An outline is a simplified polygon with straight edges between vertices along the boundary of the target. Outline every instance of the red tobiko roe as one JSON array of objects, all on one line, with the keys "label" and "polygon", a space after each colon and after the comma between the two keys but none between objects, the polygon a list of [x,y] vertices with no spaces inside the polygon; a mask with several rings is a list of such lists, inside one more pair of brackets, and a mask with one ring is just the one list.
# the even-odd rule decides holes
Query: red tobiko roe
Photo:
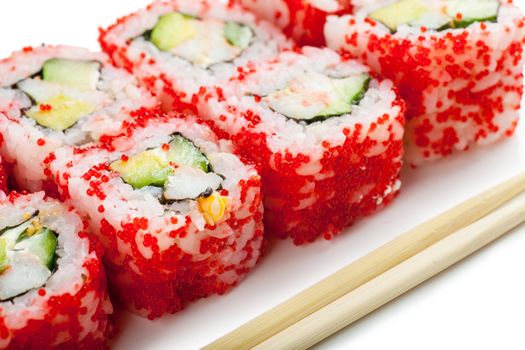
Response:
[{"label": "red tobiko roe", "polygon": [[331,13],[324,11],[312,5],[306,0],[286,0],[290,14],[290,23],[285,29],[286,34],[295,38],[300,45],[325,46],[324,27],[327,16],[332,15],[342,15],[346,13],[351,13],[353,7],[350,0],[339,0],[340,8],[338,11]]},{"label": "red tobiko roe", "polygon": [[[273,22],[282,28],[285,34],[296,40],[299,45],[309,45],[321,47],[325,45],[324,30],[324,26],[328,15],[342,15],[348,13],[352,13],[353,7],[351,0],[338,0],[339,7],[336,11],[330,12],[319,8],[313,4],[311,0],[230,0],[230,3],[239,3],[241,4],[262,18]],[[275,13],[268,13],[268,8],[276,7]],[[281,5],[287,7],[286,13],[281,12]],[[285,24],[285,19],[289,20]],[[265,3],[260,5],[256,3]]]},{"label": "red tobiko roe", "polygon": [[7,176],[5,172],[5,170],[2,164],[0,164],[0,191],[6,192],[8,191],[7,184]]},{"label": "red tobiko roe", "polygon": [[437,159],[450,154],[457,150],[467,150],[471,144],[487,144],[512,135],[516,129],[523,87],[523,44],[525,40],[525,20],[517,9],[513,9],[507,2],[501,2],[507,13],[498,23],[475,23],[467,28],[440,32],[422,30],[419,35],[395,35],[377,28],[377,23],[369,19],[362,22],[353,17],[336,19],[328,23],[325,33],[330,47],[344,52],[367,63],[376,71],[396,84],[402,97],[407,103],[407,158],[414,166],[426,160]]}]

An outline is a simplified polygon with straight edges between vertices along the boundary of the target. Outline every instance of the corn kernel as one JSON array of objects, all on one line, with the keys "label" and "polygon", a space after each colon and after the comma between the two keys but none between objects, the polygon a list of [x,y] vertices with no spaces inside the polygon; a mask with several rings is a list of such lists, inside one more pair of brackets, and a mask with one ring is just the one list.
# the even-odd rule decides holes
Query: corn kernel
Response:
[{"label": "corn kernel", "polygon": [[198,199],[199,209],[203,215],[208,225],[216,225],[224,216],[226,212],[228,204],[228,198],[223,196],[216,192],[208,197]]}]

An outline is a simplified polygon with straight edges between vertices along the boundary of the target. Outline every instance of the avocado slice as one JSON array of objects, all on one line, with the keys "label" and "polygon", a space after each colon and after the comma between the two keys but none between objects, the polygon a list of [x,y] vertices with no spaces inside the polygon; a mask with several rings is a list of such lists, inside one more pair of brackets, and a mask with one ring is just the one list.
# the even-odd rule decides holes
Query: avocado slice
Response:
[{"label": "avocado slice", "polygon": [[165,149],[161,147],[144,151],[134,155],[125,160],[119,160],[114,162],[110,165],[110,169],[120,174],[123,180],[135,188],[138,189],[148,186],[163,187],[169,176],[173,175],[177,166],[186,166],[198,169],[208,173],[210,170],[209,162],[193,143],[181,135],[175,135],[169,145],[169,149]]},{"label": "avocado slice", "polygon": [[54,232],[44,226],[36,233],[30,236],[25,236],[20,242],[15,245],[14,250],[24,250],[40,259],[41,263],[51,271],[54,269],[56,256],[57,236]]},{"label": "avocado slice", "polygon": [[169,51],[176,47],[183,42],[194,37],[198,32],[191,22],[193,18],[177,12],[173,12],[165,15],[161,16],[151,33],[150,40],[157,48],[163,51]]},{"label": "avocado slice", "polygon": [[74,60],[58,58],[48,60],[44,63],[42,71],[42,80],[52,82],[65,86],[75,88],[82,90],[96,90],[100,75],[100,69],[101,65],[99,62],[93,61]]},{"label": "avocado slice", "polygon": [[125,182],[138,189],[148,186],[153,186],[162,187],[170,174],[172,174],[173,170],[170,166],[166,152],[165,152],[159,148],[154,149],[141,152],[133,156],[126,160],[121,160],[114,162],[110,165],[111,170],[118,172]]},{"label": "avocado slice", "polygon": [[[450,0],[446,1],[446,13],[454,19],[454,26],[457,28],[464,28],[476,22],[497,22],[497,19],[500,5],[498,0]],[[461,14],[461,19],[456,18],[458,14]]]},{"label": "avocado slice", "polygon": [[394,33],[400,25],[408,24],[419,19],[423,15],[432,10],[421,0],[400,0],[370,13],[369,18],[382,23],[388,27]]},{"label": "avocado slice", "polygon": [[252,41],[253,35],[251,28],[246,25],[230,21],[225,23],[224,30],[224,36],[228,43],[239,48],[244,49],[248,47]]},{"label": "avocado slice", "polygon": [[94,106],[81,100],[75,99],[61,94],[39,104],[26,111],[26,115],[34,120],[42,126],[58,131],[63,131],[71,127],[82,118],[94,112],[95,110]]}]

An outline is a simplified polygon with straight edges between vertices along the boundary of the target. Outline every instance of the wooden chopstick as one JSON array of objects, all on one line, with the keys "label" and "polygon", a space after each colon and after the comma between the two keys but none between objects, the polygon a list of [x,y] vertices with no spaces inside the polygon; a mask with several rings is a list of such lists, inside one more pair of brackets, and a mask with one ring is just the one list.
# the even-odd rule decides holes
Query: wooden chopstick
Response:
[{"label": "wooden chopstick", "polygon": [[525,221],[525,193],[517,197],[478,221],[454,233],[342,297],[255,347],[254,349],[261,350],[290,349],[299,350],[306,349],[356,321],[465,258],[500,237]]},{"label": "wooden chopstick", "polygon": [[402,235],[309,288],[203,348],[205,350],[217,350],[232,349],[239,350],[250,349],[289,327],[387,271],[453,233],[475,222],[525,190],[525,173],[521,173],[515,177],[457,206]]}]

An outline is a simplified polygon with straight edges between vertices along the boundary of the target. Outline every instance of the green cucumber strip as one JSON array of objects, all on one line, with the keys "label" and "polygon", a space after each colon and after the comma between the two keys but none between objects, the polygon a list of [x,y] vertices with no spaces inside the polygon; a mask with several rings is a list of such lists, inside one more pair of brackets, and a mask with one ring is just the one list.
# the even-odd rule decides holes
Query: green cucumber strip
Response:
[{"label": "green cucumber strip", "polygon": [[244,49],[249,46],[253,36],[252,30],[246,25],[234,22],[229,21],[225,23],[224,32],[224,36],[227,41],[232,45]]},{"label": "green cucumber strip", "polygon": [[[465,28],[476,22],[497,22],[497,19],[500,5],[498,0],[450,0],[445,2],[447,14],[454,18],[454,26],[457,28]],[[458,18],[458,14],[461,14],[460,18]]]},{"label": "green cucumber strip", "polygon": [[6,238],[0,237],[0,273],[5,270],[8,266],[7,247],[7,243],[5,239]]},{"label": "green cucumber strip", "polygon": [[176,164],[184,166],[188,166],[200,169],[207,173],[210,172],[210,164],[208,160],[205,156],[192,142],[181,135],[177,134],[173,138],[169,144],[170,148],[168,157],[170,161]]},{"label": "green cucumber strip", "polygon": [[44,63],[42,73],[42,79],[46,81],[53,82],[62,85],[83,90],[96,90],[97,85],[100,75],[100,63],[95,61],[72,60],[68,59],[55,58],[49,60]]},{"label": "green cucumber strip", "polygon": [[56,234],[49,229],[44,227],[39,231],[31,236],[23,239],[15,246],[15,250],[24,250],[38,257],[42,264],[52,271],[54,268],[56,256],[57,238]]}]

